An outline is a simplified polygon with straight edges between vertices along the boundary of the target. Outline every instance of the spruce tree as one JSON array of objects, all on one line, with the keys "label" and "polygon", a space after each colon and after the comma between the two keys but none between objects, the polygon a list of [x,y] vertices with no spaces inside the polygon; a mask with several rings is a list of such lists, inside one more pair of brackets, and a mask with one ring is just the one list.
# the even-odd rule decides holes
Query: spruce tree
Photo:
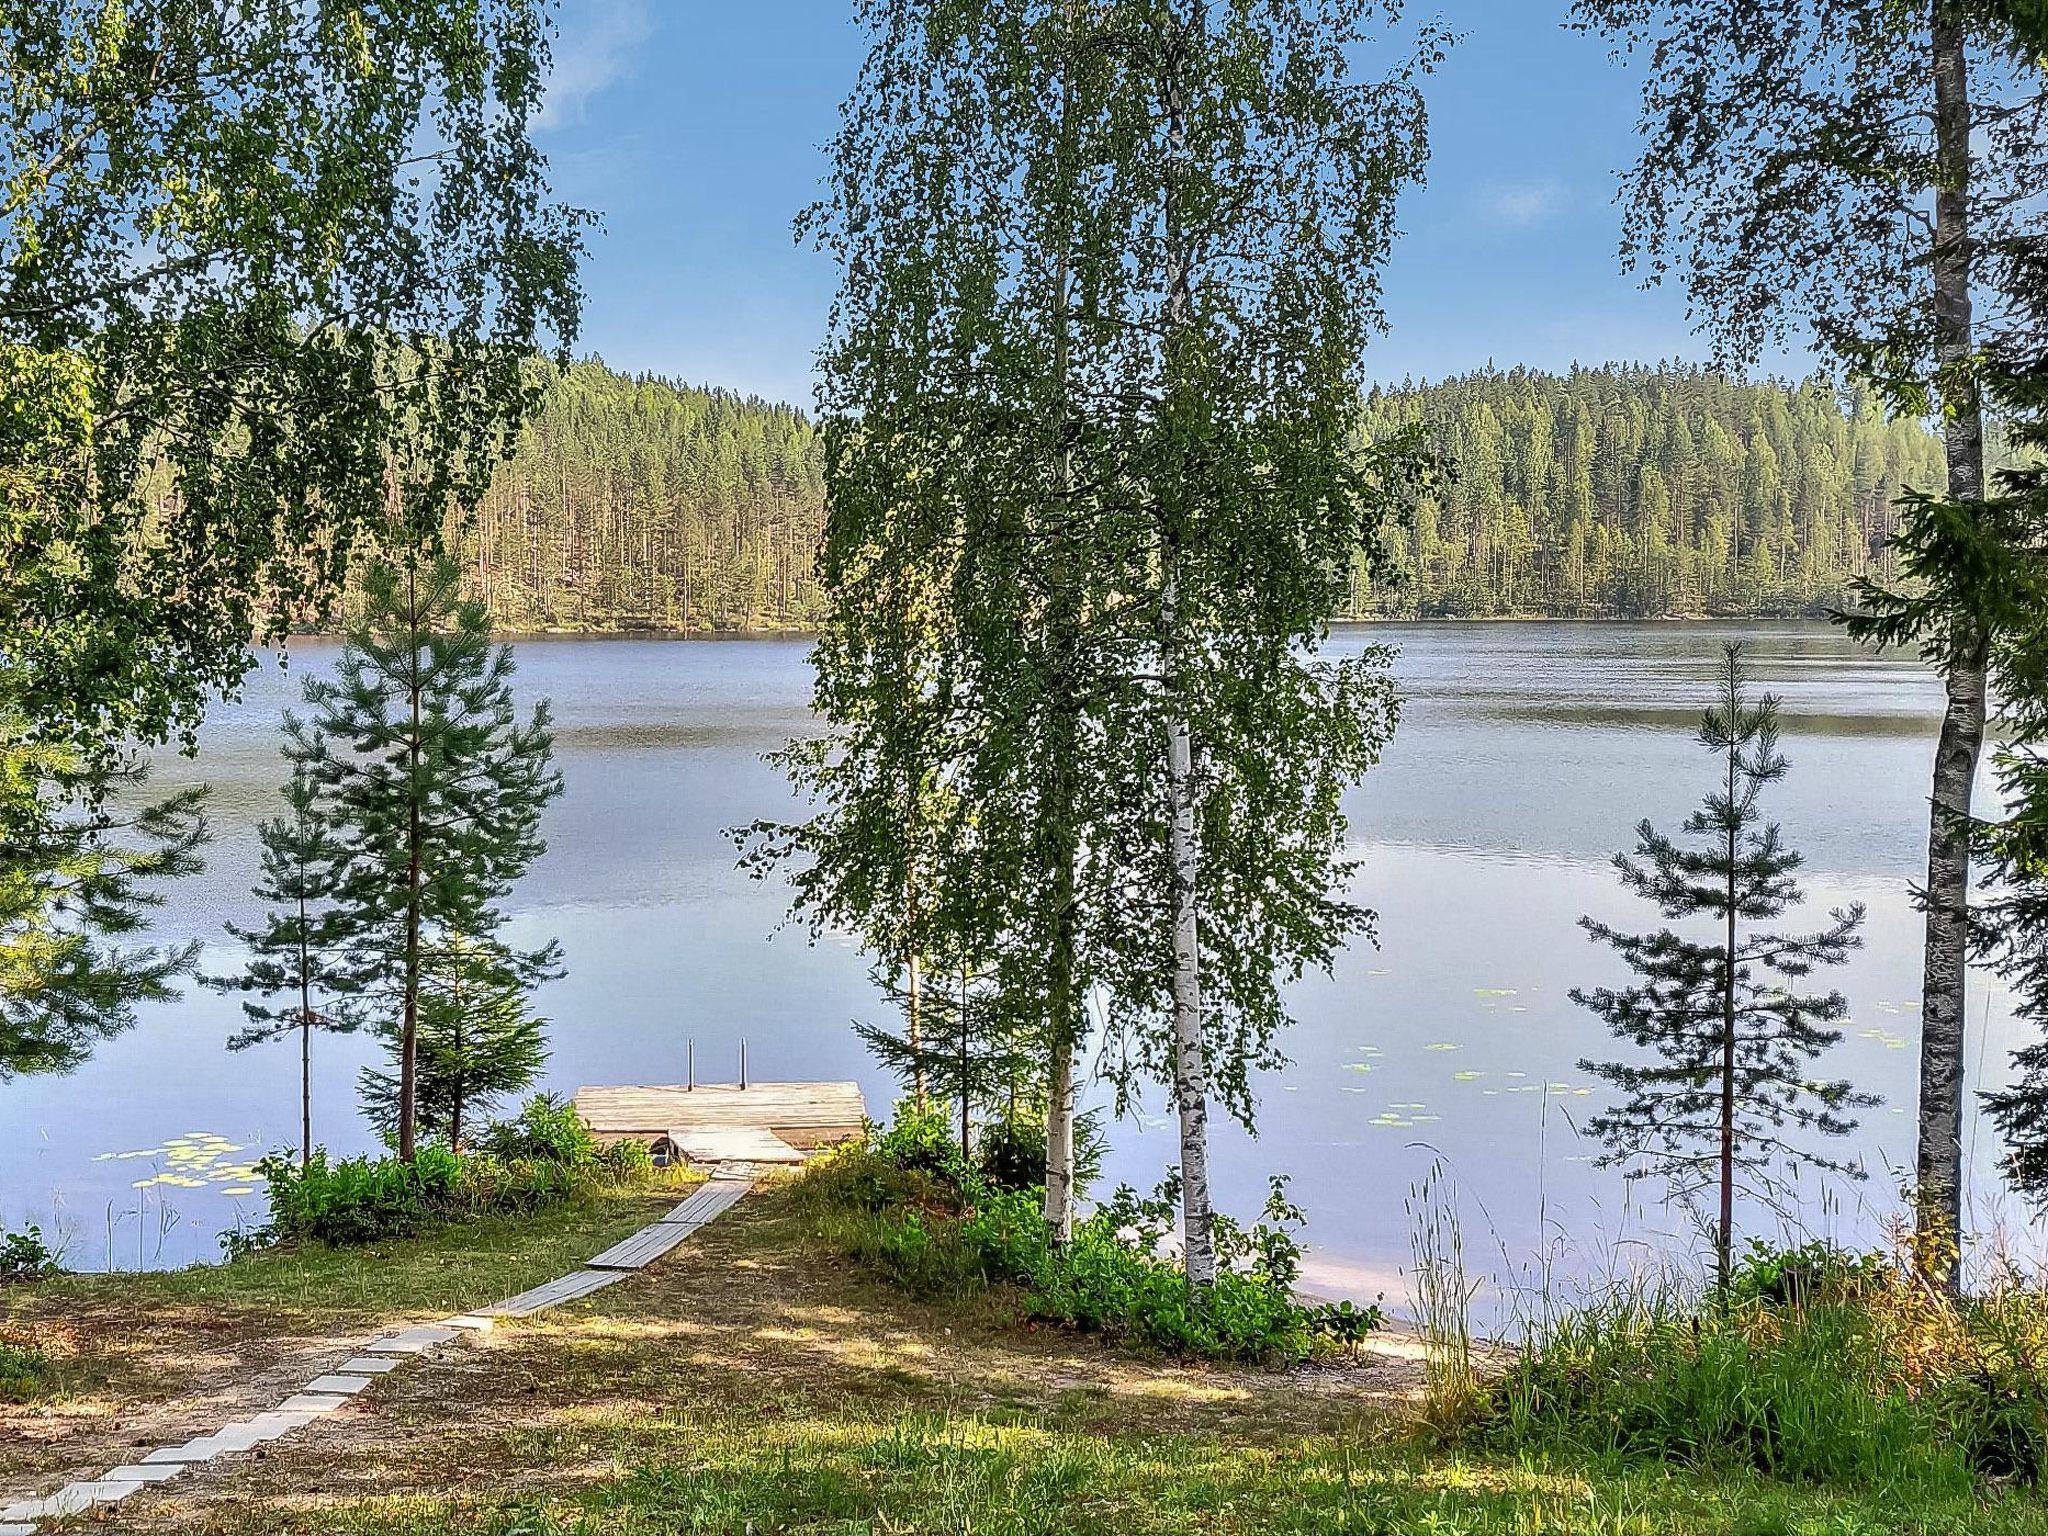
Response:
[{"label": "spruce tree", "polygon": [[297,1033],[300,1049],[302,1167],[308,1165],[313,1144],[311,1044],[315,1030],[348,1031],[356,1026],[346,1014],[317,1007],[314,1000],[345,989],[349,980],[338,964],[343,917],[333,903],[336,880],[346,858],[314,771],[322,750],[297,718],[287,712],[284,727],[290,775],[282,790],[287,813],[260,824],[261,873],[253,895],[269,906],[259,926],[245,928],[229,922],[227,929],[250,953],[246,967],[239,974],[205,978],[216,990],[255,994],[241,1003],[249,1024],[230,1038],[229,1048],[237,1051]]},{"label": "spruce tree", "polygon": [[1754,1196],[1768,1197],[1782,1165],[1800,1163],[1853,1174],[1859,1171],[1817,1152],[1810,1138],[1844,1136],[1856,1126],[1845,1111],[1877,1102],[1845,1081],[1816,1080],[1811,1065],[1839,1036],[1848,1005],[1842,994],[1798,995],[1789,988],[1817,967],[1840,964],[1861,941],[1862,904],[1833,910],[1829,927],[1804,936],[1756,927],[1798,905],[1803,896],[1793,876],[1803,862],[1760,808],[1761,793],[1789,768],[1778,748],[1778,702],[1771,694],[1748,697],[1739,646],[1729,645],[1718,701],[1702,715],[1699,744],[1720,759],[1720,782],[1683,824],[1684,843],[1640,822],[1636,850],[1613,860],[1624,885],[1673,920],[1708,919],[1712,937],[1689,938],[1668,927],[1644,934],[1624,932],[1590,917],[1580,920],[1594,940],[1611,946],[1641,979],[1624,989],[1572,989],[1571,998],[1600,1015],[1618,1038],[1651,1053],[1653,1060],[1580,1064],[1621,1091],[1622,1103],[1589,1122],[1608,1150],[1602,1162],[1627,1167],[1629,1177],[1661,1176],[1685,1195],[1709,1187],[1719,1194],[1714,1237],[1717,1279],[1724,1290],[1730,1273],[1734,1199],[1740,1182]]},{"label": "spruce tree", "polygon": [[[454,562],[413,558],[401,567],[378,565],[365,578],[363,614],[351,626],[333,680],[310,679],[305,688],[321,750],[312,766],[349,850],[333,892],[344,929],[349,1010],[390,1037],[397,1066],[393,1128],[400,1156],[412,1157],[417,1135],[419,1034],[423,999],[448,985],[459,969],[459,942],[495,944],[504,917],[497,905],[545,846],[540,827],[544,807],[561,791],[545,700],[522,720],[513,697],[511,647],[493,644],[482,606],[462,599]],[[524,986],[555,964],[555,946],[525,953],[504,949],[503,961]]]},{"label": "spruce tree", "polygon": [[[521,954],[494,940],[449,934],[429,959],[419,1011],[415,1095],[418,1131],[458,1149],[472,1119],[533,1085],[547,1059],[546,1022],[531,1010],[528,994],[535,985],[560,974],[553,949]],[[388,1134],[396,1131],[399,1106],[399,1079],[391,1073],[366,1068],[362,1078],[363,1097],[372,1123]]]}]

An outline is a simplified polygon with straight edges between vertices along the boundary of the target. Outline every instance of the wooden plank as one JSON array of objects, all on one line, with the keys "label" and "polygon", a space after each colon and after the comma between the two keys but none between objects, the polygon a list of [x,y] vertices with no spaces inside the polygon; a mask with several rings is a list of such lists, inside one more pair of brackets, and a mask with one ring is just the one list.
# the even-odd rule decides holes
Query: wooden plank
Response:
[{"label": "wooden plank", "polygon": [[762,1082],[742,1089],[731,1084],[593,1086],[581,1087],[573,1097],[576,1109],[595,1134],[614,1137],[671,1135],[675,1130],[760,1129],[775,1132],[795,1146],[814,1145],[819,1137],[840,1138],[858,1134],[865,1120],[865,1105],[858,1084],[851,1082]]},{"label": "wooden plank", "polygon": [[484,1310],[484,1315],[497,1316],[524,1317],[590,1294],[623,1278],[620,1274],[584,1268],[499,1302]]},{"label": "wooden plank", "polygon": [[664,1255],[691,1235],[698,1228],[689,1224],[657,1222],[627,1238],[588,1261],[590,1267],[623,1270],[638,1270]]},{"label": "wooden plank", "polygon": [[687,1201],[667,1216],[588,1261],[592,1268],[639,1270],[670,1251],[746,1193],[751,1184],[740,1181],[714,1181],[693,1195],[692,1200],[703,1198],[707,1203],[718,1202],[708,1216],[676,1219],[691,1202]]},{"label": "wooden plank", "polygon": [[663,1217],[660,1224],[685,1224],[699,1227],[729,1209],[752,1185],[734,1180],[719,1179],[708,1182]]},{"label": "wooden plank", "polygon": [[691,1163],[701,1165],[741,1162],[796,1165],[803,1162],[808,1155],[762,1126],[702,1128],[671,1128],[667,1134],[669,1139]]}]

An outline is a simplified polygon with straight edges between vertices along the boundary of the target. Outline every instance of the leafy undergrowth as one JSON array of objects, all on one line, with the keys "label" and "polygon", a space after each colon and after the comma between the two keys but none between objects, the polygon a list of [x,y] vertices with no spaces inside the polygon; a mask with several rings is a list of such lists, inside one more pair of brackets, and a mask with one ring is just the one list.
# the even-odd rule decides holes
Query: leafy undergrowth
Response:
[{"label": "leafy undergrowth", "polygon": [[303,1164],[287,1155],[272,1155],[257,1165],[266,1182],[268,1218],[259,1228],[227,1234],[222,1245],[231,1256],[292,1243],[359,1244],[414,1234],[452,1220],[532,1211],[564,1202],[595,1186],[644,1183],[654,1172],[647,1146],[630,1139],[599,1149],[572,1105],[549,1095],[537,1095],[510,1119],[486,1126],[474,1146],[422,1145],[410,1162],[391,1155],[333,1159],[320,1147]]},{"label": "leafy undergrowth", "polygon": [[814,1234],[918,1296],[955,1299],[999,1289],[1032,1321],[1185,1357],[1292,1365],[1317,1354],[1351,1351],[1384,1320],[1378,1307],[1303,1302],[1293,1291],[1302,1251],[1295,1236],[1303,1220],[1276,1179],[1260,1220],[1245,1226],[1219,1213],[1214,1227],[1220,1270],[1208,1294],[1196,1297],[1171,1246],[1179,1195],[1171,1179],[1149,1198],[1122,1187],[1076,1224],[1069,1244],[1058,1249],[1043,1214],[1042,1161],[1003,1173],[987,1155],[978,1166],[964,1165],[957,1148],[933,1142],[900,1118],[896,1126],[812,1162],[796,1182],[794,1196],[812,1219]]},{"label": "leafy undergrowth", "polygon": [[1774,1478],[1861,1488],[1908,1488],[1958,1496],[1992,1484],[2038,1485],[2048,1467],[2048,1294],[2012,1283],[1958,1303],[1927,1289],[1901,1263],[1811,1246],[1786,1254],[1757,1249],[1737,1274],[1726,1301],[1664,1289],[1623,1290],[1556,1321],[1536,1337],[1506,1372],[1486,1385],[1453,1431],[1463,1442],[1505,1452],[1541,1451],[1596,1456],[1618,1463],[1753,1471]]}]

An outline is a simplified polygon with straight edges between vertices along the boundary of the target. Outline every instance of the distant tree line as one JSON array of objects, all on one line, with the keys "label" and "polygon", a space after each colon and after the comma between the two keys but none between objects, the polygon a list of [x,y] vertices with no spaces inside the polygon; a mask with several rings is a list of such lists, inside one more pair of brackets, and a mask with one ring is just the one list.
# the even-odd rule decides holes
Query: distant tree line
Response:
[{"label": "distant tree line", "polygon": [[1868,390],[1840,391],[1818,378],[1796,385],[1741,383],[1716,370],[1675,365],[1613,365],[1556,375],[1518,368],[1375,392],[1368,401],[1363,432],[1375,440],[1411,423],[1423,425],[1453,468],[1452,478],[1419,506],[1412,527],[1389,538],[1400,560],[1400,583],[1372,594],[1361,578],[1353,584],[1353,615],[1483,616],[1509,614],[1646,617],[1811,611],[1843,600],[1853,577],[1887,573],[1881,548],[1896,530],[1902,493],[1943,488],[1941,445],[1919,422],[1890,417]]},{"label": "distant tree line", "polygon": [[823,523],[823,441],[797,408],[646,376],[628,377],[588,360],[559,373],[460,541],[466,588],[501,628],[717,630],[811,626],[822,612],[814,558]]},{"label": "distant tree line", "polygon": [[[1823,382],[1749,384],[1701,367],[1613,365],[1556,375],[1521,368],[1373,391],[1363,412],[1362,436],[1377,441],[1420,423],[1455,467],[1455,476],[1421,504],[1412,527],[1387,533],[1398,581],[1370,582],[1361,557],[1341,616],[1658,616],[1810,611],[1842,600],[1853,577],[1890,574],[1880,548],[1896,529],[1900,494],[1943,486],[1940,445],[1918,422],[1889,418],[1868,392],[1843,393]],[[560,373],[461,540],[466,586],[502,629],[718,631],[815,627],[823,617],[814,556],[824,523],[824,447],[814,424],[797,408],[649,376],[627,377],[589,360]]]}]

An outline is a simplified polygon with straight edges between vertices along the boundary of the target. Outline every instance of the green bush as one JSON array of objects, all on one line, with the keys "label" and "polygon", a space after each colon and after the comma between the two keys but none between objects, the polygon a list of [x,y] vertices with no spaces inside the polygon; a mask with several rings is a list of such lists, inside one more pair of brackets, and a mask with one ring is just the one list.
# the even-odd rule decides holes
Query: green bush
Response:
[{"label": "green bush", "polygon": [[42,1279],[58,1272],[57,1257],[44,1241],[39,1227],[31,1225],[18,1232],[0,1231],[0,1284],[21,1283]]},{"label": "green bush", "polygon": [[[979,1129],[975,1163],[983,1181],[997,1188],[1013,1190],[1042,1189],[1046,1175],[1046,1132],[1042,1117],[1014,1113],[994,1119]],[[1087,1190],[1099,1176],[1106,1147],[1097,1116],[1091,1113],[1076,1118],[1074,1141],[1074,1181],[1077,1192]]]},{"label": "green bush", "polygon": [[552,1094],[539,1094],[528,1100],[514,1117],[487,1126],[475,1142],[476,1149],[508,1163],[526,1159],[552,1162],[568,1168],[587,1168],[597,1160],[597,1145],[573,1105]]},{"label": "green bush", "polygon": [[631,1181],[652,1172],[647,1148],[630,1143],[601,1153],[571,1106],[543,1094],[529,1101],[513,1119],[485,1128],[474,1151],[459,1154],[440,1144],[422,1145],[410,1165],[392,1156],[333,1159],[318,1149],[303,1169],[290,1157],[272,1156],[257,1164],[268,1188],[269,1222],[258,1229],[225,1234],[221,1241],[228,1256],[283,1242],[315,1241],[340,1246],[403,1237],[452,1218],[529,1212],[572,1198],[586,1182],[601,1175]]},{"label": "green bush", "polygon": [[608,1176],[621,1183],[641,1182],[651,1178],[656,1171],[651,1148],[645,1142],[628,1139],[615,1142],[598,1149],[595,1155],[597,1164]]},{"label": "green bush", "polygon": [[898,1169],[958,1177],[963,1171],[950,1117],[944,1109],[929,1103],[921,1107],[907,1099],[897,1103],[891,1123],[885,1128],[869,1127],[869,1140],[877,1156]]},{"label": "green bush", "polygon": [[42,1397],[48,1390],[52,1373],[52,1366],[48,1356],[36,1348],[0,1340],[0,1402],[23,1403]]},{"label": "green bush", "polygon": [[1041,1322],[1177,1354],[1212,1359],[1297,1361],[1320,1339],[1351,1343],[1379,1321],[1378,1308],[1354,1309],[1344,1317],[1298,1302],[1290,1292],[1301,1252],[1291,1233],[1301,1220],[1277,1180],[1263,1218],[1248,1228],[1225,1219],[1218,1222],[1219,1274],[1213,1288],[1198,1298],[1167,1246],[1179,1198],[1172,1180],[1146,1199],[1123,1187],[1077,1227],[1064,1250],[1054,1249],[1039,1188],[1008,1189],[973,1175],[931,1169],[915,1138],[884,1136],[810,1165],[798,1196],[829,1221],[828,1231],[848,1254],[919,1296],[954,1296],[998,1284],[1017,1288],[1026,1316]]}]

